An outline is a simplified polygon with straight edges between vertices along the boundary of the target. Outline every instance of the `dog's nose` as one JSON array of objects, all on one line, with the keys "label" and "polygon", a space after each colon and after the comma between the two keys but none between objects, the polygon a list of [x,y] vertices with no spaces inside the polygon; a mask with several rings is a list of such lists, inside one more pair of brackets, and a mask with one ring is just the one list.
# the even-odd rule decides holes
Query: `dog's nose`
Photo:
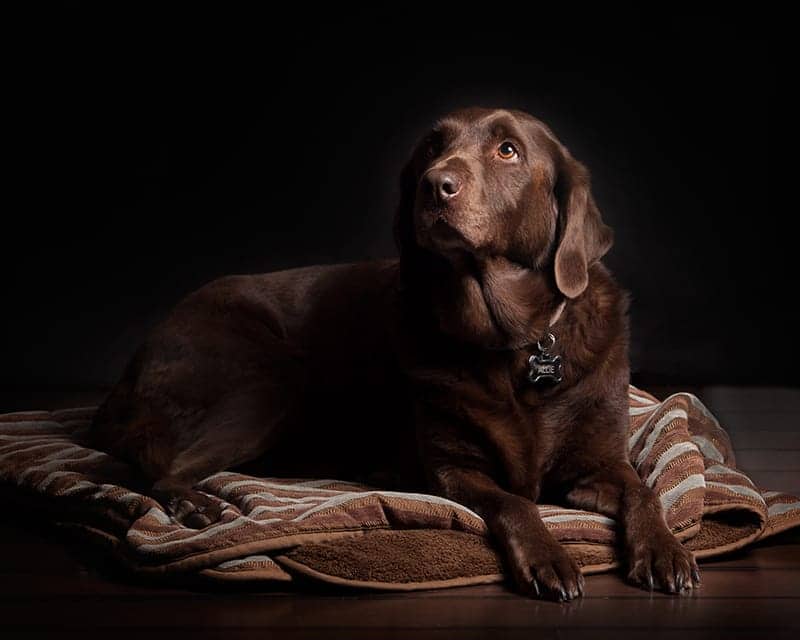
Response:
[{"label": "dog's nose", "polygon": [[427,180],[435,197],[441,201],[447,201],[457,196],[462,187],[462,183],[459,177],[455,173],[445,170],[433,170],[427,173]]}]

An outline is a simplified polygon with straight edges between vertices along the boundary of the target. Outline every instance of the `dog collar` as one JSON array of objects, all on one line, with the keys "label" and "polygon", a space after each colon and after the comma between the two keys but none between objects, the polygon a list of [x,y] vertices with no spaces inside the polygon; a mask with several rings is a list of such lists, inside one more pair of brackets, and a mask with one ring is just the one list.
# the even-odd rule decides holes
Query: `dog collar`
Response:
[{"label": "dog collar", "polygon": [[[552,331],[548,331],[544,337],[537,341],[536,346],[537,352],[529,357],[528,362],[529,367],[528,378],[531,383],[538,386],[553,386],[561,382],[563,378],[563,368],[561,356],[551,354],[550,351],[556,343],[556,337]],[[561,317],[567,301],[562,301],[553,314],[549,323],[548,329],[552,328]]]},{"label": "dog collar", "polygon": [[563,312],[566,305],[566,299],[559,304],[559,305],[551,317],[548,327],[551,328],[555,325],[560,318]]}]

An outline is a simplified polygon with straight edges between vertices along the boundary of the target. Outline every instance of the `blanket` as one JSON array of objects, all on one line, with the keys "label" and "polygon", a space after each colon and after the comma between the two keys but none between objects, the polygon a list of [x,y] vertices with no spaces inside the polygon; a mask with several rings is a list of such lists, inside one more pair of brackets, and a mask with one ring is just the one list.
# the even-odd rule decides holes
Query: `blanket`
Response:
[{"label": "blanket", "polygon": [[[5,500],[20,506],[15,517],[26,519],[43,513],[47,521],[91,539],[131,572],[163,579],[178,577],[217,582],[248,581],[284,583],[310,580],[354,587],[407,590],[503,581],[503,563],[495,552],[482,519],[466,507],[439,496],[388,491],[330,479],[261,478],[229,472],[215,473],[196,486],[222,506],[221,519],[202,530],[186,528],[169,516],[157,501],[132,489],[132,470],[124,463],[83,444],[95,407],[54,411],[19,412],[0,416],[0,488]],[[701,560],[743,547],[800,524],[800,499],[780,492],[760,490],[738,469],[729,438],[710,411],[692,394],[680,393],[659,401],[645,391],[630,387],[629,458],[643,481],[658,494],[671,531]],[[587,574],[616,568],[614,521],[602,515],[555,505],[537,505],[544,522]]]}]

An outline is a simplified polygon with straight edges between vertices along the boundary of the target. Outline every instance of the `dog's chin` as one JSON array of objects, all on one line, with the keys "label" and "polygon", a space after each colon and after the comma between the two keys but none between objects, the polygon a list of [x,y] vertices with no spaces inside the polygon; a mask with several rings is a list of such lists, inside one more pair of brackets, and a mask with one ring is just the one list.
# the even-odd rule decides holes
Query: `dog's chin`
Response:
[{"label": "dog's chin", "polygon": [[447,258],[475,253],[478,249],[475,242],[471,241],[457,226],[451,223],[443,216],[430,216],[433,220],[417,224],[416,231],[417,242],[423,248]]}]

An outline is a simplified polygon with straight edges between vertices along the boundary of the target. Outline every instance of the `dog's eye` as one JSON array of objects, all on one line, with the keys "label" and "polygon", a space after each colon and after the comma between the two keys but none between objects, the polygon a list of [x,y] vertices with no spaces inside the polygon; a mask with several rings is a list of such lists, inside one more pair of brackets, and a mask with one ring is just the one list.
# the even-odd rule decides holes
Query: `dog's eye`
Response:
[{"label": "dog's eye", "polygon": [[505,160],[510,160],[518,155],[517,149],[514,144],[508,141],[504,141],[498,148],[497,153],[499,157]]},{"label": "dog's eye", "polygon": [[424,146],[424,154],[428,159],[435,157],[440,152],[441,142],[441,136],[437,132],[433,132],[425,139]]}]

